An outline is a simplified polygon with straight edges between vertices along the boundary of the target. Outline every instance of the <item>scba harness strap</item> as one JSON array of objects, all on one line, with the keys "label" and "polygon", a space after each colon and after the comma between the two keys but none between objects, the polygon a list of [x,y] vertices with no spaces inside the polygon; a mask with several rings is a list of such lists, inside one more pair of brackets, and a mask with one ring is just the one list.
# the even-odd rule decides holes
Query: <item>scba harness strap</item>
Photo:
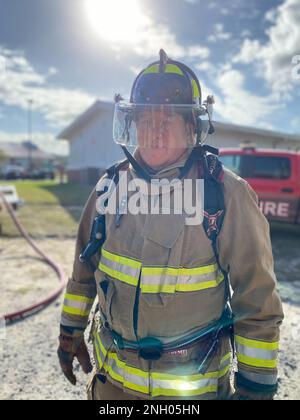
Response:
[{"label": "scba harness strap", "polygon": [[[228,272],[221,266],[218,249],[218,237],[223,225],[225,214],[224,185],[224,173],[222,165],[217,156],[219,150],[206,146],[200,146],[190,158],[193,163],[197,160],[198,166],[198,175],[200,179],[204,179],[204,212],[203,227],[206,234],[211,243],[212,247],[218,266],[224,277],[225,281],[224,309],[220,319],[210,325],[205,329],[194,333],[193,337],[187,335],[181,339],[179,343],[174,342],[167,348],[154,337],[147,337],[141,340],[134,342],[129,342],[115,332],[105,323],[107,328],[111,334],[116,346],[121,349],[125,349],[138,352],[141,357],[147,360],[158,360],[164,351],[176,350],[192,344],[204,337],[210,338],[210,345],[206,355],[199,369],[200,373],[205,371],[209,362],[217,350],[221,332],[225,330],[229,331],[231,339],[232,348],[234,352],[233,326],[234,321],[230,303],[231,299],[230,284]],[[91,233],[90,241],[80,257],[80,262],[87,262],[101,247],[105,241],[105,215],[104,214],[98,214],[94,221]],[[106,178],[110,180],[117,186],[119,181],[119,170],[127,168],[130,160],[126,159],[115,164],[106,171]],[[97,194],[98,198],[107,193],[108,187]],[[108,200],[104,201],[104,205],[107,206]]]}]

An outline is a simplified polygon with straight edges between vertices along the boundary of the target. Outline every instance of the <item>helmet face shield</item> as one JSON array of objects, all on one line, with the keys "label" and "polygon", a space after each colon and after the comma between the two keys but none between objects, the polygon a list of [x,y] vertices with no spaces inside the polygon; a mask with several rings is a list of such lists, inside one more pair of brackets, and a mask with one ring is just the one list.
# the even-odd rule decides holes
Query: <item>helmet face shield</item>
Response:
[{"label": "helmet face shield", "polygon": [[137,104],[118,102],[115,106],[114,120],[113,125],[113,137],[115,142],[123,146],[137,148],[155,149],[186,148],[194,148],[196,141],[195,130],[197,117],[204,111],[197,105],[169,105]]}]

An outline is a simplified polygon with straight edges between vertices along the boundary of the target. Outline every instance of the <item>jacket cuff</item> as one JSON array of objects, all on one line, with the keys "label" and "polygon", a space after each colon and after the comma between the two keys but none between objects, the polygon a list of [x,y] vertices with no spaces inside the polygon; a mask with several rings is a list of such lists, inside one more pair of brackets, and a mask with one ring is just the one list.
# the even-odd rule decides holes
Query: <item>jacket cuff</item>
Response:
[{"label": "jacket cuff", "polygon": [[85,329],[88,323],[88,318],[94,302],[96,294],[95,285],[95,281],[88,284],[76,282],[72,279],[70,279],[69,283],[68,283],[63,305],[61,317],[61,325],[65,327],[80,330]]},{"label": "jacket cuff", "polygon": [[66,326],[62,324],[60,324],[60,331],[65,334],[73,336],[77,336],[84,335],[85,329],[83,328],[76,327],[72,327]]},{"label": "jacket cuff", "polygon": [[261,395],[272,398],[276,393],[278,389],[278,382],[275,383],[277,384],[264,384],[256,382],[253,381],[244,377],[242,373],[238,372],[235,375],[235,385],[237,392],[241,391],[242,394],[246,392],[247,394],[247,391],[250,395],[252,394],[255,396],[259,397]]}]

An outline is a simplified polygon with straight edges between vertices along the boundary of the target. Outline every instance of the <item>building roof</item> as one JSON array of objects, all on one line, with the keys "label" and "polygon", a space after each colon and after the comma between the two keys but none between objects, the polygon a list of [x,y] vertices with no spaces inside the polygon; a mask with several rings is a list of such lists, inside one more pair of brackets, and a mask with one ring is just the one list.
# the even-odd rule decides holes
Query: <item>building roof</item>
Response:
[{"label": "building roof", "polygon": [[225,131],[233,131],[241,133],[259,135],[259,136],[276,138],[281,140],[288,141],[299,141],[300,143],[300,134],[291,134],[269,130],[253,127],[237,125],[226,123],[216,121],[215,123],[214,121],[215,127],[221,129]]},{"label": "building roof", "polygon": [[[99,114],[105,111],[112,111],[114,106],[114,102],[105,102],[98,100],[88,108],[84,113],[80,115],[68,126],[60,133],[58,134],[57,139],[71,140],[75,133],[80,130]],[[216,129],[220,129],[223,131],[232,131],[241,133],[259,135],[259,136],[275,138],[279,140],[288,141],[293,141],[300,142],[300,133],[295,135],[291,134],[258,128],[238,125],[216,121],[214,123]]]},{"label": "building roof", "polygon": [[112,111],[114,104],[111,102],[105,102],[98,100],[92,104],[87,110],[80,115],[68,126],[64,130],[58,134],[57,139],[64,140],[71,140],[74,134],[79,130],[80,130],[98,115],[104,111]]},{"label": "building roof", "polygon": [[48,160],[53,159],[53,155],[47,153],[39,149],[35,144],[27,142],[19,143],[14,142],[8,143],[4,142],[0,142],[0,149],[6,157],[20,159],[29,158],[29,152],[32,159],[44,160]]}]

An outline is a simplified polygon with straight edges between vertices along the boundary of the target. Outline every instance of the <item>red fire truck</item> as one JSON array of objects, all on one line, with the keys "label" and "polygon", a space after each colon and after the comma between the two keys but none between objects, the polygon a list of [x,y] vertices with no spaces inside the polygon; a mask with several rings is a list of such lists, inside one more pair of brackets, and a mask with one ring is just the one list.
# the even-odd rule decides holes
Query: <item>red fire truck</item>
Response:
[{"label": "red fire truck", "polygon": [[228,148],[220,150],[220,158],[224,166],[246,179],[258,195],[261,209],[267,218],[271,221],[278,221],[296,224],[300,224],[300,152],[270,149],[258,149],[253,145],[248,145],[240,148]]}]

